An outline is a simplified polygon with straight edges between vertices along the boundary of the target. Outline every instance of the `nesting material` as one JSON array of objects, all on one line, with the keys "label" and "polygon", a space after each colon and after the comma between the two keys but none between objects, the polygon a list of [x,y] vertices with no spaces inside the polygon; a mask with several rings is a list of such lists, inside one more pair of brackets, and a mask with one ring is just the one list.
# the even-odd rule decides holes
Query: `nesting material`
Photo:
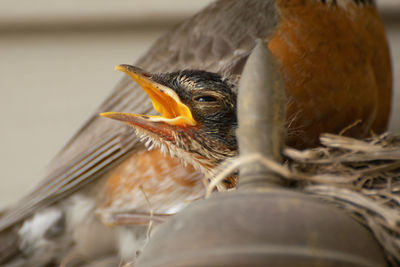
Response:
[{"label": "nesting material", "polygon": [[288,181],[291,185],[301,191],[332,203],[348,212],[364,225],[369,228],[385,251],[388,261],[395,265],[400,264],[400,135],[394,135],[386,133],[369,139],[361,140],[330,134],[323,134],[320,139],[322,146],[301,151],[290,148],[286,148],[283,152],[287,159],[283,165],[279,164],[260,155],[254,155],[243,158],[234,159],[222,165],[219,173],[211,182],[208,190],[210,194],[213,186],[239,166],[247,162],[256,160],[261,162]]},{"label": "nesting material", "polygon": [[288,179],[296,179],[296,173],[301,173],[301,178],[297,184],[301,189],[310,194],[320,197],[336,204],[347,211],[369,228],[386,252],[388,260],[394,264],[400,263],[400,136],[386,133],[374,138],[363,140],[329,134],[322,135],[320,140],[323,146],[317,148],[300,151],[288,148],[283,153],[289,158],[288,166],[293,176]]}]

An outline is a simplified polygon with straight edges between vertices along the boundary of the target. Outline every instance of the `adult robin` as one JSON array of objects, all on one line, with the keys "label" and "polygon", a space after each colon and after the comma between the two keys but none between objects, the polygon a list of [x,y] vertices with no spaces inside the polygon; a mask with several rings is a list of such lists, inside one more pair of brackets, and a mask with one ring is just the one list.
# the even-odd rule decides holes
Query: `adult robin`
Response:
[{"label": "adult robin", "polygon": [[[225,158],[236,154],[235,138],[234,94],[243,66],[257,38],[263,39],[278,61],[288,98],[287,115],[289,134],[286,143],[297,148],[318,145],[318,135],[323,132],[337,133],[349,125],[353,125],[346,134],[362,138],[371,132],[385,131],[389,116],[391,97],[391,72],[390,59],[384,29],[373,2],[366,0],[224,0],[212,4],[159,39],[136,64],[146,71],[127,66],[118,67],[137,81],[149,95],[154,106],[154,110],[145,92],[140,90],[127,79],[123,79],[107,99],[54,159],[46,177],[33,191],[6,212],[0,219],[0,262],[18,265],[40,266],[80,257],[87,260],[118,252],[125,259],[132,258],[146,240],[149,222],[156,223],[161,222],[203,194],[203,175]],[[134,132],[135,128],[155,145],[177,156],[190,165],[185,167],[177,159],[165,155],[158,149],[147,151]],[[127,122],[135,127],[127,126],[99,117],[98,112],[123,111],[130,114],[110,113],[104,115]],[[158,117],[152,117],[156,110],[162,114]],[[148,114],[143,116],[131,114]]]}]

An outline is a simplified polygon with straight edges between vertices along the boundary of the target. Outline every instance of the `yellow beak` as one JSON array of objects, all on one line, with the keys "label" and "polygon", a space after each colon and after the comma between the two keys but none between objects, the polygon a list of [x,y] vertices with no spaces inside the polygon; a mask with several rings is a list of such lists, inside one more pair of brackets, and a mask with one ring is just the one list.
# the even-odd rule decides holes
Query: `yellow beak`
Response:
[{"label": "yellow beak", "polygon": [[174,90],[156,82],[151,79],[151,74],[149,74],[139,68],[129,65],[117,65],[114,69],[122,71],[129,75],[134,80],[138,83],[151,99],[154,109],[162,115],[160,116],[152,116],[136,114],[115,112],[108,112],[102,113],[99,115],[106,117],[123,121],[129,124],[136,124],[137,121],[143,119],[150,122],[163,122],[170,125],[185,126],[194,126],[198,123],[194,119],[188,106],[184,104]]}]

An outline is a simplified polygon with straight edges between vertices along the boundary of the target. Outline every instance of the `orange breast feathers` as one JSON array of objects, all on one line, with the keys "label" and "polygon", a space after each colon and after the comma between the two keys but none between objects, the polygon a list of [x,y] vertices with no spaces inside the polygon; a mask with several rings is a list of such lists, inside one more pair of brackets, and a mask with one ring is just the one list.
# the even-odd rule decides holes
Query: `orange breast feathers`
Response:
[{"label": "orange breast feathers", "polygon": [[323,2],[315,0],[306,1],[302,0],[276,0],[280,21],[275,33],[269,43],[269,47],[279,62],[287,92],[288,102],[289,145],[303,147],[316,145],[319,134],[323,132],[339,133],[342,129],[358,121],[359,122],[346,133],[356,137],[363,137],[369,134],[371,130],[377,133],[383,132],[387,126],[391,106],[392,84],[392,78],[390,56],[384,29],[381,21],[374,6],[370,5],[357,4],[351,0],[342,0],[333,5],[330,1]]},{"label": "orange breast feathers", "polygon": [[105,191],[101,193],[102,204],[98,207],[103,213],[108,212],[127,212],[145,214],[173,214],[194,200],[204,196],[204,190],[203,175],[198,171],[194,170],[191,166],[183,167],[181,163],[178,159],[166,156],[158,150],[146,151],[144,150],[136,152],[122,163],[109,174],[104,187]]}]

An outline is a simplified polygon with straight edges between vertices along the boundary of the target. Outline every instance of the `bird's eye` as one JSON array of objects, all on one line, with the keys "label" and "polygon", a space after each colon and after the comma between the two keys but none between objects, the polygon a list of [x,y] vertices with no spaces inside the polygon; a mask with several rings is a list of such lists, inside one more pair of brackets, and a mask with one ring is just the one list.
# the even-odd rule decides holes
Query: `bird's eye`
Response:
[{"label": "bird's eye", "polygon": [[211,96],[198,96],[200,97],[196,97],[194,100],[198,102],[217,102],[217,99],[215,97]]}]

